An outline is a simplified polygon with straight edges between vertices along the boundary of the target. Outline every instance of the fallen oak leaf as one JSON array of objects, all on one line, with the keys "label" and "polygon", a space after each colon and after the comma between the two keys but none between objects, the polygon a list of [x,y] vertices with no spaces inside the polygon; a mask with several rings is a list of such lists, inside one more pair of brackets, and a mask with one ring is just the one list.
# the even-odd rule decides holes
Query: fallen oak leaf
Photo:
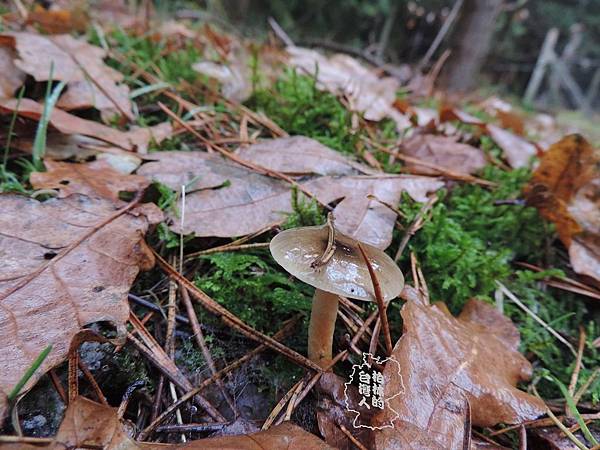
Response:
[{"label": "fallen oak leaf", "polygon": [[[291,211],[291,190],[289,184],[255,172],[216,155],[197,152],[171,152],[152,154],[154,160],[141,166],[137,173],[165,184],[178,192],[182,185],[186,185],[186,213],[182,231],[187,234],[193,232],[197,236],[210,236],[229,237],[251,234],[275,222],[282,222]],[[323,204],[342,199],[334,210],[337,219],[336,226],[341,232],[384,249],[390,242],[396,214],[380,203],[367,197],[371,194],[390,204],[397,204],[403,191],[408,192],[415,200],[424,201],[425,195],[442,187],[444,183],[434,178],[400,175],[383,175],[379,176],[350,176],[340,177],[324,176],[305,181],[299,184],[315,195]],[[309,167],[300,153],[294,158],[287,158],[286,167],[293,173],[308,171],[314,173],[325,172],[318,168],[318,160],[314,160],[314,167]],[[180,219],[170,213],[172,230],[181,232]],[[265,169],[275,170],[281,160],[272,158],[273,164]]]},{"label": "fallen oak leaf", "polygon": [[[464,435],[457,420],[446,422],[437,418],[449,415],[466,399],[470,405],[472,422],[475,426],[492,426],[498,423],[517,423],[544,415],[545,405],[541,400],[517,389],[516,384],[529,378],[532,371],[531,364],[518,352],[519,336],[513,324],[492,306],[477,300],[470,300],[457,318],[451,315],[443,304],[429,305],[424,303],[419,294],[407,287],[402,297],[408,299],[401,312],[404,326],[403,335],[394,348],[393,355],[400,364],[400,376],[395,367],[386,367],[384,371],[386,394],[397,391],[400,382],[405,386],[405,393],[390,400],[389,406],[401,415],[393,429],[385,429],[376,436],[377,449],[391,448],[420,436],[432,439],[442,448],[459,448]],[[376,418],[377,422],[388,420],[388,407]]]},{"label": "fallen oak leaf", "polygon": [[47,81],[51,73],[54,80],[67,82],[67,90],[58,101],[57,106],[62,109],[77,109],[94,107],[103,112],[115,110],[129,119],[134,119],[129,98],[129,88],[124,84],[118,84],[125,78],[122,74],[106,65],[103,60],[106,56],[106,50],[92,45],[83,40],[78,40],[67,34],[51,36],[43,36],[35,33],[21,32],[13,32],[0,35],[0,45],[9,46],[17,52],[18,57],[14,62],[19,69],[34,77],[36,81]]},{"label": "fallen oak leaf", "polygon": [[57,162],[50,160],[43,161],[47,172],[33,172],[30,177],[30,182],[35,189],[55,189],[59,191],[59,197],[63,198],[73,194],[82,194],[91,197],[102,197],[119,203],[119,192],[133,192],[142,191],[151,183],[148,179],[139,175],[126,175],[115,170],[105,158],[87,163],[75,163]]},{"label": "fallen oak leaf", "polygon": [[42,448],[101,448],[105,450],[114,450],[127,449],[138,450],[165,449],[198,450],[202,449],[261,450],[283,449],[296,450],[334,450],[316,436],[289,422],[273,427],[266,431],[245,435],[219,437],[190,441],[184,444],[165,444],[142,442],[135,441],[130,435],[133,431],[133,425],[118,418],[117,409],[99,404],[83,397],[77,397],[69,406],[55,438],[50,443],[31,445],[21,443],[9,444],[3,444],[3,448],[30,450]]},{"label": "fallen oak leaf", "polygon": [[550,147],[544,154],[530,181],[523,191],[528,204],[537,208],[542,216],[555,224],[559,236],[564,245],[568,248],[572,266],[576,272],[600,280],[600,210],[599,206],[600,192],[600,152],[596,150],[582,137],[574,134],[565,137]]},{"label": "fallen oak leaf", "polygon": [[[457,173],[468,175],[476,172],[484,167],[487,163],[483,151],[470,145],[457,142],[455,138],[444,136],[439,136],[428,134],[416,134],[402,143],[401,149],[403,154],[431,163]],[[406,162],[406,166],[410,169],[416,169],[419,173],[428,174],[436,174],[437,171],[422,165],[410,162]]]},{"label": "fallen oak leaf", "polygon": [[506,158],[512,168],[528,167],[532,158],[538,154],[537,147],[522,137],[502,128],[492,124],[488,124],[486,127],[490,136],[503,151]]},{"label": "fallen oak leaf", "polygon": [[[108,152],[112,146],[129,151],[136,151],[140,153],[146,153],[148,144],[153,140],[159,142],[168,137],[174,132],[172,126],[168,121],[154,126],[146,128],[139,127],[126,132],[92,121],[84,119],[56,108],[52,108],[49,124],[61,133],[74,136],[81,135],[98,140],[100,145],[96,145],[92,142],[87,142],[88,146],[100,152],[104,151]],[[22,98],[19,103],[16,99],[0,99],[0,113],[7,114],[12,114],[16,112],[20,116],[37,121],[43,116],[43,105],[28,98]],[[29,148],[29,139],[22,139],[21,144],[24,149]],[[103,148],[103,144],[109,144],[108,148]],[[63,146],[69,146],[65,142]]]},{"label": "fallen oak leaf", "polygon": [[[142,237],[149,225],[160,221],[163,215],[154,204],[136,205],[132,203],[117,211],[111,201],[74,195],[64,199],[53,199],[43,202],[16,195],[2,195],[0,199],[0,209],[6,213],[0,216],[0,251],[3,256],[0,268],[0,360],[4,361],[0,369],[0,391],[9,392],[39,353],[39,349],[52,345],[53,350],[25,387],[27,391],[48,370],[65,359],[72,338],[84,325],[98,321],[111,321],[122,333],[129,314],[127,294],[132,283],[139,271],[149,269],[154,263],[153,255],[148,250]],[[5,406],[0,404],[0,415]]]},{"label": "fallen oak leaf", "polygon": [[13,62],[14,56],[11,50],[0,46],[0,73],[2,73],[2,77],[0,77],[0,98],[13,98],[15,93],[19,87],[21,87],[25,80],[26,74],[19,69]]}]

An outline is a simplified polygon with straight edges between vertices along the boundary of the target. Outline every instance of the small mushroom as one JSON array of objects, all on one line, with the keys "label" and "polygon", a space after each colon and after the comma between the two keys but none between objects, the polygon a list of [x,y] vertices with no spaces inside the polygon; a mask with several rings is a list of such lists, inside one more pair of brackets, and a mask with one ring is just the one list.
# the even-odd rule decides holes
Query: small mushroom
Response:
[{"label": "small mushroom", "polygon": [[[368,268],[358,246],[358,242],[354,239],[335,231],[331,217],[326,225],[292,229],[281,232],[270,242],[270,251],[275,260],[287,271],[302,281],[316,288],[314,295],[308,333],[308,358],[325,369],[332,361],[332,343],[340,296],[367,301],[376,301],[374,290]],[[379,249],[367,244],[361,243],[378,278],[383,298],[386,302],[399,295],[404,285],[404,279],[401,271],[390,257]]]}]

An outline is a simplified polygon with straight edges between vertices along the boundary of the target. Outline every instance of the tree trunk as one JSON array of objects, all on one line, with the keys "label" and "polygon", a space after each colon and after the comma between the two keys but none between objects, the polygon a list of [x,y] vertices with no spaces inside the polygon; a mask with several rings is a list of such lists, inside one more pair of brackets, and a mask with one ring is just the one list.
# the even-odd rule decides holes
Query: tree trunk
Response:
[{"label": "tree trunk", "polygon": [[501,11],[502,0],[465,0],[461,10],[461,14],[455,26],[452,34],[450,47],[452,52],[442,72],[441,82],[447,90],[457,92],[465,92],[475,87],[478,75],[482,67],[491,45],[497,19]]}]

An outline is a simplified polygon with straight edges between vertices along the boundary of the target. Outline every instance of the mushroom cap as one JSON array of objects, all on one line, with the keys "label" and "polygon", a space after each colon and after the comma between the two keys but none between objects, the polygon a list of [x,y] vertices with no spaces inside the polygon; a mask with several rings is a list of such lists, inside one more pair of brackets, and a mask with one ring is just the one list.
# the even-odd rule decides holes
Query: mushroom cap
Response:
[{"label": "mushroom cap", "polygon": [[[350,298],[367,301],[376,301],[372,281],[366,264],[355,239],[335,231],[335,252],[326,264],[315,269],[310,264],[323,253],[327,246],[328,238],[328,227],[324,225],[292,229],[281,232],[273,238],[270,244],[270,251],[275,260],[287,271],[302,281],[318,289]],[[376,274],[385,302],[399,296],[404,284],[403,274],[393,260],[381,250],[365,243],[361,243]]]}]

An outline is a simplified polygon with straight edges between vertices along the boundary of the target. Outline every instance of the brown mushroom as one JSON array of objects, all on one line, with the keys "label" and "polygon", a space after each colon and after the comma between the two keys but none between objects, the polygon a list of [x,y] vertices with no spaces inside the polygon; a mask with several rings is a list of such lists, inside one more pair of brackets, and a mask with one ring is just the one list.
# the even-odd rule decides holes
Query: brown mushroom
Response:
[{"label": "brown mushroom", "polygon": [[[328,366],[332,358],[332,343],[340,296],[367,301],[375,301],[374,289],[368,268],[355,240],[334,230],[332,220],[327,225],[292,229],[281,232],[270,242],[270,251],[275,260],[292,275],[316,288],[313,301],[308,333],[308,358],[322,367]],[[391,258],[381,250],[368,244],[361,243],[378,278],[383,297],[386,302],[398,296],[404,286],[404,279],[400,270]]]}]

